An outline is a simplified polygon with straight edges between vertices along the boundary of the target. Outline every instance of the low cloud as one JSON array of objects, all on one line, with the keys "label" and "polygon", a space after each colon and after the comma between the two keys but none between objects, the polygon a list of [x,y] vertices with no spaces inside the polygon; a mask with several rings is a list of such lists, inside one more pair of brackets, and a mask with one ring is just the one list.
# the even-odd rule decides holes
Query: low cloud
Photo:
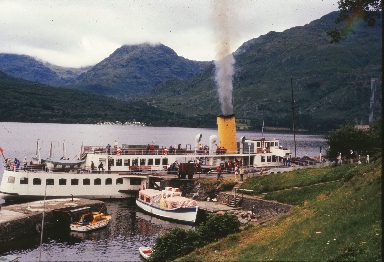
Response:
[{"label": "low cloud", "polygon": [[[203,0],[189,1],[170,0],[164,1],[153,0],[141,1],[128,0],[124,1],[96,1],[92,0],[84,1],[52,1],[48,0],[34,1],[22,0],[18,1],[10,0],[2,0],[0,4],[0,53],[17,53],[31,55],[57,65],[77,67],[94,64],[106,57],[117,48],[124,44],[135,44],[145,42],[162,43],[172,48],[180,55],[190,59],[199,60],[215,60],[215,47],[214,30],[210,18],[210,1]],[[337,9],[336,4],[315,0],[309,1],[297,0],[283,1],[273,0],[269,1],[247,0],[240,0],[233,3],[238,3],[239,19],[236,26],[237,35],[233,42],[233,51],[243,42],[272,30],[281,31],[296,25],[303,25],[328,13]]]}]

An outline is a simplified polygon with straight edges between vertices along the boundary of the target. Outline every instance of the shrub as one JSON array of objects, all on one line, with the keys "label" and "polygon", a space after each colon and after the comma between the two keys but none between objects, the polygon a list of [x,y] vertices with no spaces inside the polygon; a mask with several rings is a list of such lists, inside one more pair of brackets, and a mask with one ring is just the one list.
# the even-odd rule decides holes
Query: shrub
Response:
[{"label": "shrub", "polygon": [[168,261],[173,260],[176,258],[187,254],[196,248],[202,245],[201,237],[197,231],[191,230],[186,230],[179,228],[175,228],[166,234],[158,238],[154,247],[154,251],[151,257],[151,261]]},{"label": "shrub", "polygon": [[212,214],[208,215],[207,220],[198,227],[197,230],[201,236],[204,241],[208,243],[217,240],[226,236],[234,233],[239,232],[240,227],[240,223],[235,215],[227,214],[222,215],[218,215]]}]

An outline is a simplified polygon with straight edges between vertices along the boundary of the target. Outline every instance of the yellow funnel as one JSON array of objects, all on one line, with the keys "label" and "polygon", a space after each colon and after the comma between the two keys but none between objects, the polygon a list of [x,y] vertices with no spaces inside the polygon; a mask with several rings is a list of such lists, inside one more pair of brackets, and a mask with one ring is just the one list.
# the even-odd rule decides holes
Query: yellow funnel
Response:
[{"label": "yellow funnel", "polygon": [[237,151],[236,136],[236,127],[235,116],[233,115],[225,116],[220,114],[217,118],[218,132],[219,142],[220,142],[219,146],[226,149],[228,154],[229,153],[236,153]]}]

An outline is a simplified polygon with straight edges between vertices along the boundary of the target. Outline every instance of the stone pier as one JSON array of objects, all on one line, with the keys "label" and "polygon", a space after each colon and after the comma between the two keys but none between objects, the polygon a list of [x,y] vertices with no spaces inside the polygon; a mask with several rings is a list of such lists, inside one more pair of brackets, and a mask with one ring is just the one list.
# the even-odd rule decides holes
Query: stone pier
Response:
[{"label": "stone pier", "polygon": [[107,211],[104,202],[96,200],[73,198],[66,198],[64,199],[52,199],[44,201],[37,201],[6,206],[2,206],[0,210],[0,246],[9,241],[16,240],[20,238],[38,234],[41,232],[42,224],[43,212],[45,213],[44,224],[44,230],[55,226],[68,228],[60,228],[63,230],[69,230],[69,225],[72,217],[75,217],[86,211]]}]

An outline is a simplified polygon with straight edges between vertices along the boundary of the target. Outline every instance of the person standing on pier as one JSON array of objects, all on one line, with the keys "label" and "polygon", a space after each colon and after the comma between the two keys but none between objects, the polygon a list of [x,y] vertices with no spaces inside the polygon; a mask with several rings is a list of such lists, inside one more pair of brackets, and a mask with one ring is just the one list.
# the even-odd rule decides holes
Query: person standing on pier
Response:
[{"label": "person standing on pier", "polygon": [[222,170],[220,165],[218,165],[216,169],[217,175],[217,179],[218,181],[221,177]]},{"label": "person standing on pier", "polygon": [[245,170],[243,166],[241,166],[240,169],[240,180],[242,183],[244,176],[244,174]]},{"label": "person standing on pier", "polygon": [[234,170],[235,176],[235,180],[236,182],[240,179],[238,179],[239,173],[239,167],[237,163]]}]

